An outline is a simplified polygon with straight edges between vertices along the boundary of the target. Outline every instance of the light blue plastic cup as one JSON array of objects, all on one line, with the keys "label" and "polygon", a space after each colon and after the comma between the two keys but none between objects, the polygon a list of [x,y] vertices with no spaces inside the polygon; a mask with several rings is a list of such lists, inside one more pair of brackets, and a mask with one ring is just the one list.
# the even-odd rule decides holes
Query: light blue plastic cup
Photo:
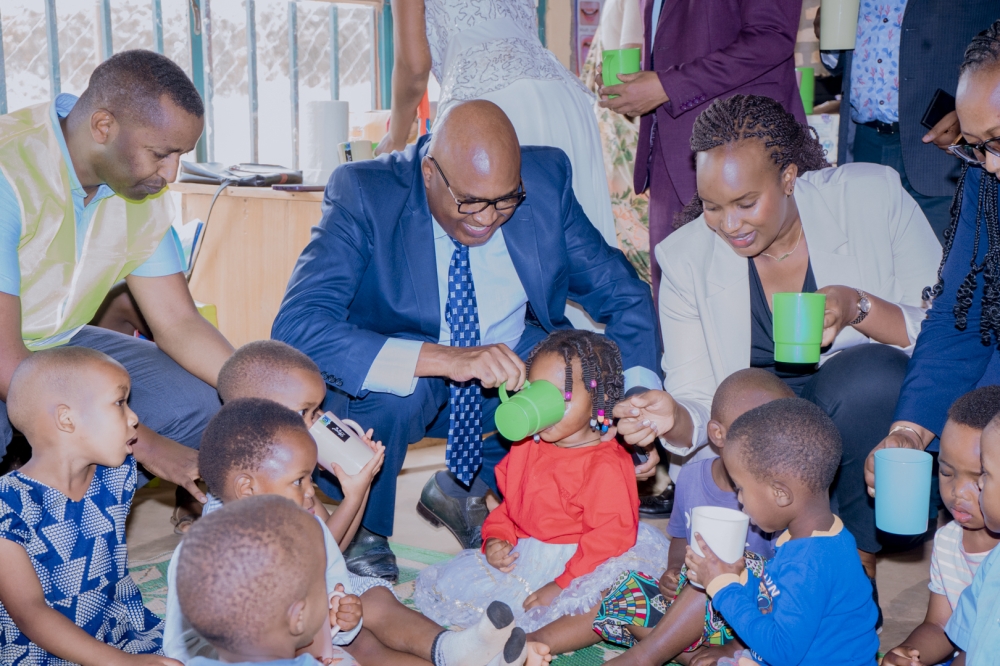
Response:
[{"label": "light blue plastic cup", "polygon": [[915,535],[924,533],[928,528],[932,459],[930,453],[912,449],[893,448],[880,450],[875,453],[875,516],[877,528],[885,532],[902,535]]}]

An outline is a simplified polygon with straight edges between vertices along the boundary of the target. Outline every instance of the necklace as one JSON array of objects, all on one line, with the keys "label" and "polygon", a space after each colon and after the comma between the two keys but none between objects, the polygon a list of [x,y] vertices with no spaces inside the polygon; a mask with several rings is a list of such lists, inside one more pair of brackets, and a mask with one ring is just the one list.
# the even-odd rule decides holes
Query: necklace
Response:
[{"label": "necklace", "polygon": [[792,250],[784,254],[779,257],[774,256],[765,252],[761,252],[762,255],[768,257],[772,259],[776,262],[781,262],[787,258],[794,253],[798,246],[801,240],[802,236],[802,227],[800,222],[800,227],[798,237],[794,247],[793,246]]},{"label": "necklace", "polygon": [[562,446],[559,448],[577,448],[600,441],[601,437],[572,445]]}]

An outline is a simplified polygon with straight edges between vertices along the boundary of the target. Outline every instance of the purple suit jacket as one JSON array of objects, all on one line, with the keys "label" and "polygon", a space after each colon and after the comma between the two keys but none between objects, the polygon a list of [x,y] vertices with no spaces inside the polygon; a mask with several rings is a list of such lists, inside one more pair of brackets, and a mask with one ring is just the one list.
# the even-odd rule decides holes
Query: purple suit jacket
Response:
[{"label": "purple suit jacket", "polygon": [[[652,151],[661,151],[669,176],[684,204],[695,194],[695,170],[690,141],[694,120],[715,98],[725,98],[738,93],[764,95],[776,99],[803,123],[805,116],[795,77],[794,50],[802,6],[802,0],[664,0],[653,40],[653,56],[649,55],[653,0],[642,0],[646,41],[643,57],[643,69],[656,71],[670,101],[642,117],[634,173],[635,192],[645,191],[649,184]],[[655,115],[657,127],[651,143]]]}]

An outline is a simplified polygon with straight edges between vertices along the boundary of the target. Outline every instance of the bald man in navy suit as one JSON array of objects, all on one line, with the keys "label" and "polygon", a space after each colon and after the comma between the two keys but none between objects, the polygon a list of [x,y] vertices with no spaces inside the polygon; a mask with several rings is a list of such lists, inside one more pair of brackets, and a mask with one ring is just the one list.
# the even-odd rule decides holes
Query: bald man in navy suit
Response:
[{"label": "bald man in navy suit", "polygon": [[[573,194],[570,161],[558,148],[519,146],[513,127],[498,106],[481,100],[455,105],[439,122],[435,132],[401,152],[337,168],[326,189],[321,220],[293,272],[271,335],[307,353],[318,365],[329,388],[325,408],[370,427],[386,446],[386,462],[374,483],[358,537],[345,554],[353,572],[393,579],[399,574],[385,537],[392,535],[396,480],[408,446],[426,436],[448,437],[448,471],[435,474],[424,489],[419,507],[422,516],[449,528],[466,548],[479,546],[487,489],[496,489],[493,467],[507,451],[498,437],[482,438],[495,428],[492,415],[499,403],[495,387],[519,388],[526,377],[524,358],[551,331],[573,327],[564,314],[567,297],[580,304],[621,348],[627,392],[659,387],[660,338],[651,294],[620,251],[607,245],[587,218]],[[340,490],[326,473],[316,480],[326,493],[337,498]],[[651,476],[657,457],[654,450],[636,474]]]}]

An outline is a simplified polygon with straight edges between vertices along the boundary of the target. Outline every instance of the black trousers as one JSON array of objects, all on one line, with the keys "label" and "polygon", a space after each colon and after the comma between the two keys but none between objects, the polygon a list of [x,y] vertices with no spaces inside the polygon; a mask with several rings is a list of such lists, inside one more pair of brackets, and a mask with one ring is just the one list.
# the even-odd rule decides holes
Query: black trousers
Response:
[{"label": "black trousers", "polygon": [[814,403],[829,415],[839,430],[843,444],[843,454],[839,471],[831,490],[831,506],[854,537],[860,550],[877,553],[882,547],[877,539],[874,515],[874,500],[868,495],[864,479],[864,465],[869,453],[888,433],[906,370],[908,356],[897,348],[881,344],[862,344],[840,352],[821,366],[802,390],[801,397]]}]

